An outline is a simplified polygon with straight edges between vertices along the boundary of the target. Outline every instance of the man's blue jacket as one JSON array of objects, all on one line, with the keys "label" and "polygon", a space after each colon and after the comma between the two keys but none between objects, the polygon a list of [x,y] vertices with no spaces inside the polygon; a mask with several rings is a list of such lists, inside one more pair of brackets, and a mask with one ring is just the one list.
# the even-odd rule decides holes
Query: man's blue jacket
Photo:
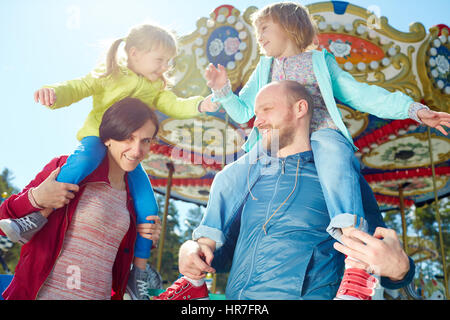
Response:
[{"label": "man's blue jacket", "polygon": [[[214,240],[217,244],[214,254],[213,267],[219,272],[230,271],[226,292],[226,297],[233,300],[242,299],[332,299],[335,295],[340,283],[343,272],[344,256],[333,248],[334,239],[327,231],[330,220],[314,164],[311,150],[281,159],[272,157],[264,152],[259,145],[228,166],[216,175],[212,185],[206,212],[199,226],[193,233],[194,240],[204,237]],[[271,204],[283,202],[287,194],[282,192],[276,192],[277,185],[268,186],[266,192],[255,200],[252,191],[256,184],[267,174],[278,176],[285,174],[292,176],[296,174],[297,163],[299,165],[297,190],[266,226],[267,235],[261,227],[276,208],[271,208]],[[361,191],[367,219],[369,233],[373,233],[377,226],[385,227],[377,203],[369,186],[361,174]],[[415,268],[413,262],[410,258],[410,270],[402,281],[393,282],[387,278],[381,278],[381,283],[385,288],[396,289],[405,286],[413,279]],[[257,220],[257,212],[250,212],[241,219],[245,206],[250,201],[266,201],[268,209],[266,215]],[[293,180],[287,182],[291,189],[294,185]]]}]

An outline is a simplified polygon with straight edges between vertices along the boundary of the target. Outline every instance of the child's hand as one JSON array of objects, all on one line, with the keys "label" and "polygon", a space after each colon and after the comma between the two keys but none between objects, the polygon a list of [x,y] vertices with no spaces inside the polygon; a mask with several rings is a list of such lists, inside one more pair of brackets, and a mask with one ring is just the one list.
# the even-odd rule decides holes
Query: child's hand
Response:
[{"label": "child's hand", "polygon": [[53,105],[55,103],[56,99],[56,95],[54,89],[50,88],[43,88],[38,90],[34,93],[34,97],[36,104],[40,101],[42,105],[49,106]]},{"label": "child's hand", "polygon": [[446,131],[442,126],[450,127],[450,114],[443,112],[437,112],[430,110],[428,110],[424,108],[425,109],[420,109],[417,113],[417,115],[422,122],[427,125],[438,130],[445,135],[447,135]]},{"label": "child's hand", "polygon": [[222,89],[226,84],[228,80],[228,78],[226,70],[223,66],[219,64],[217,69],[213,64],[209,64],[209,65],[205,71],[204,75],[207,81],[207,86],[211,88],[211,89],[218,90]]},{"label": "child's hand", "polygon": [[202,101],[199,107],[199,111],[202,112],[216,112],[219,108],[220,107],[218,103],[212,102],[212,94],[211,94]]}]

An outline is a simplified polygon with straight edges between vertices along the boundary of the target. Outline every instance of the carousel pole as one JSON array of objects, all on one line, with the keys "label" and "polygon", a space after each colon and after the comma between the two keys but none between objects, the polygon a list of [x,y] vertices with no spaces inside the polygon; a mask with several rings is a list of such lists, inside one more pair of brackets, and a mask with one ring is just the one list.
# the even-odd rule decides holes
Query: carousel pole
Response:
[{"label": "carousel pole", "polygon": [[403,192],[404,188],[410,183],[404,183],[400,185],[399,186],[399,191],[400,209],[402,225],[402,235],[404,251],[408,254],[407,234],[407,227],[405,214],[404,197]]},{"label": "carousel pole", "polygon": [[[223,147],[222,166],[222,170],[226,163],[226,152],[227,134],[227,130],[229,122],[229,117],[227,113],[225,115],[225,126],[223,138]],[[215,293],[216,291],[217,278],[217,274],[215,273],[214,272],[213,279],[211,289],[212,293]]]},{"label": "carousel pole", "polygon": [[435,168],[433,158],[431,138],[431,131],[429,126],[428,129],[428,143],[429,147],[430,159],[433,179],[433,186],[435,201],[436,221],[437,219],[439,230],[439,239],[441,250],[442,261],[443,267],[444,279],[445,295],[447,300],[449,300],[448,275],[447,275],[446,258],[443,237],[442,233],[441,220],[439,209],[438,197],[437,193],[436,182]]},{"label": "carousel pole", "polygon": [[167,221],[168,209],[170,196],[172,184],[172,179],[174,171],[174,165],[171,161],[165,164],[169,170],[168,180],[167,185],[165,200],[165,204],[162,224],[161,231],[160,242],[158,246],[157,266],[157,270],[159,274],[161,269],[162,257],[163,250],[165,238],[166,229]]}]

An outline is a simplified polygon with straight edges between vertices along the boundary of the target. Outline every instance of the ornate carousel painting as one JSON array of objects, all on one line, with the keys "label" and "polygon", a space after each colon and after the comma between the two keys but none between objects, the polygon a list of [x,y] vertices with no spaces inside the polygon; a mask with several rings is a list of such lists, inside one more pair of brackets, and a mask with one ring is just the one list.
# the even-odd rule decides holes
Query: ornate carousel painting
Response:
[{"label": "ornate carousel painting", "polygon": [[[438,111],[450,112],[450,45],[449,26],[437,25],[427,30],[419,23],[410,24],[409,32],[401,32],[390,26],[386,17],[377,17],[365,9],[345,2],[334,1],[315,3],[307,6],[317,24],[319,31],[318,50],[326,49],[334,55],[341,68],[349,72],[359,81],[380,86],[390,91],[400,91]],[[450,139],[436,130],[430,130],[412,120],[387,120],[357,111],[337,100],[343,118],[358,148],[356,155],[360,160],[363,174],[373,190],[381,210],[402,209],[420,205],[448,196],[450,192]],[[172,198],[202,205],[207,205],[210,186],[216,173],[243,154],[241,148],[253,125],[254,118],[242,126],[234,122],[222,110],[193,119],[177,120],[158,113],[161,123],[158,142],[152,147],[152,153],[143,163],[155,190]],[[209,63],[220,64],[226,67],[234,92],[239,93],[258,63],[260,55],[250,17],[258,8],[250,7],[243,12],[230,5],[222,5],[213,10],[209,15],[198,19],[195,32],[181,37],[179,52],[172,73],[174,93],[185,98],[196,95],[206,96],[211,93],[202,74]],[[437,254],[429,249],[410,246],[410,252],[427,251],[430,257]],[[407,242],[406,231],[403,240]]]}]

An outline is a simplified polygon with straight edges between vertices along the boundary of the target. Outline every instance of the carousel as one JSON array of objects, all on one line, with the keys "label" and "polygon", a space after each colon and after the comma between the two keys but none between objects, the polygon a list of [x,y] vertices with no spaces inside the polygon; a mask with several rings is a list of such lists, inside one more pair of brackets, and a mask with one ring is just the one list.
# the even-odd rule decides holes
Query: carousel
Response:
[{"label": "carousel", "polygon": [[[408,32],[401,32],[390,26],[386,17],[378,17],[365,9],[343,1],[315,3],[307,6],[319,29],[319,50],[325,49],[334,54],[341,67],[350,73],[359,81],[380,86],[390,91],[400,91],[438,111],[450,112],[450,47],[449,26],[437,25],[427,31],[420,22],[412,24]],[[438,254],[434,246],[406,235],[405,209],[425,204],[446,197],[450,194],[450,140],[435,129],[429,130],[412,120],[387,120],[357,111],[337,100],[344,121],[351,134],[358,149],[356,155],[360,160],[363,174],[373,190],[381,211],[400,209],[403,227],[402,242],[408,253],[418,259],[437,259]],[[216,173],[243,154],[241,148],[253,125],[254,118],[242,126],[233,122],[223,110],[193,119],[181,120],[169,118],[160,112],[161,127],[157,142],[152,148],[152,153],[143,163],[155,190],[169,198],[175,199],[206,206],[212,181]],[[249,6],[243,13],[231,5],[222,5],[213,10],[210,15],[198,19],[194,33],[180,37],[179,53],[172,73],[174,93],[182,97],[211,94],[202,73],[209,63],[220,64],[226,67],[233,91],[237,94],[247,81],[258,63],[260,55],[250,17],[258,8]],[[436,207],[436,218],[441,229],[439,211]]]},{"label": "carousel", "polygon": [[[326,49],[334,55],[341,68],[350,73],[359,81],[380,86],[390,91],[400,91],[438,111],[450,112],[450,44],[449,27],[441,24],[426,30],[420,22],[411,24],[408,32],[401,32],[390,26],[386,17],[378,17],[366,9],[341,1],[313,3],[307,6],[319,29],[318,50]],[[360,160],[362,171],[373,191],[382,212],[398,208],[401,213],[403,231],[402,240],[405,249],[417,262],[429,259],[437,259],[439,255],[433,244],[407,235],[405,217],[405,209],[439,200],[450,195],[450,139],[436,130],[430,130],[412,120],[387,120],[357,111],[337,100],[344,121],[358,149],[356,155]],[[194,119],[179,120],[170,118],[156,110],[161,124],[157,142],[153,145],[149,157],[142,163],[149,176],[155,191],[166,196],[166,209],[169,198],[206,206],[208,199],[210,187],[216,173],[243,154],[241,147],[253,126],[254,119],[243,125],[233,122],[223,110],[213,113],[204,114]],[[214,9],[210,14],[197,20],[195,31],[180,38],[178,55],[171,75],[173,84],[172,90],[180,97],[206,96],[211,93],[202,74],[209,63],[220,64],[226,67],[233,91],[237,94],[247,81],[257,65],[260,55],[250,17],[258,8],[249,6],[243,13],[231,5],[223,5]],[[165,209],[158,258],[160,266],[167,213]],[[436,205],[436,217],[440,232],[441,256],[445,258],[439,210]],[[444,271],[444,296],[448,297],[447,276]],[[443,258],[443,270],[448,269]]]}]

